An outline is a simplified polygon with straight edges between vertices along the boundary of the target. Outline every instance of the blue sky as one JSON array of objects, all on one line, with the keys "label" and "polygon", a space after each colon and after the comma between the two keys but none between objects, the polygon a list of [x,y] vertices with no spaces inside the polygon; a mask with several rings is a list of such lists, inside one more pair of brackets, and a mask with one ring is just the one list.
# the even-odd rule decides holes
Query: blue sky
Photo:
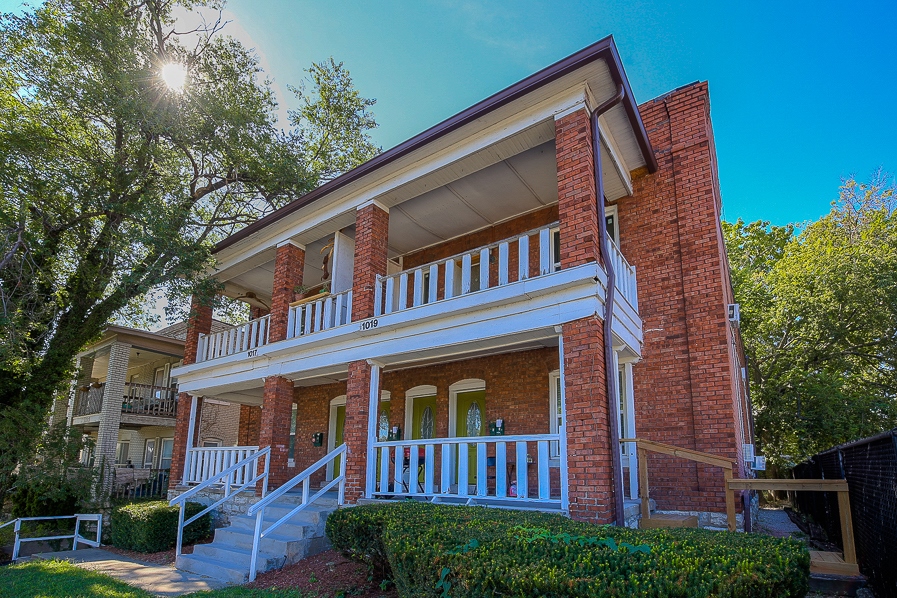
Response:
[{"label": "blue sky", "polygon": [[[301,80],[309,63],[332,57],[345,63],[362,94],[379,100],[374,110],[380,125],[373,138],[386,149],[549,64],[612,33],[639,103],[695,80],[709,80],[725,218],[765,219],[777,224],[814,219],[827,212],[842,178],[854,174],[864,180],[878,166],[897,172],[897,109],[897,51],[893,27],[897,20],[897,2],[652,2],[637,0],[594,2],[460,2],[440,0],[358,2],[286,0],[230,0],[227,7],[235,34],[255,47],[281,90]],[[0,10],[18,10],[20,0],[0,0]],[[280,95],[291,108],[290,94]]]}]

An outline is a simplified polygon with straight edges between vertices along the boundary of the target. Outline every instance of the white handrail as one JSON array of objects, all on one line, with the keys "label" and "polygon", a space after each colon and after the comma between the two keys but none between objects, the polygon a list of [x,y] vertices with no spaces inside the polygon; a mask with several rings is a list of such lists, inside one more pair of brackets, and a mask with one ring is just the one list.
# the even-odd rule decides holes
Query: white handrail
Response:
[{"label": "white handrail", "polygon": [[[249,456],[169,501],[169,506],[180,505],[176,546],[176,557],[181,555],[183,532],[184,527],[222,504],[248,487],[255,485],[258,481],[263,480],[262,489],[262,497],[266,496],[270,462],[271,447],[265,448]],[[222,482],[226,490],[223,498],[208,506],[185,522],[184,518],[187,499],[208,487]],[[231,474],[253,462],[258,466],[258,459],[265,457],[263,472],[242,484],[238,489],[232,491]]]},{"label": "white handrail", "polygon": [[[344,501],[346,460],[346,445],[342,444],[284,484],[279,488],[250,507],[246,513],[250,515],[256,514],[256,521],[250,565],[249,582],[255,581],[256,576],[257,560],[260,540],[310,505],[335,486],[339,485],[338,496],[338,505],[342,505]],[[302,502],[267,528],[262,530],[265,508],[278,498],[299,484],[302,483]],[[309,496],[309,482],[311,475],[337,458],[341,458],[340,465],[340,474],[311,496]]]},{"label": "white handrail", "polygon": [[[78,543],[82,543],[98,549],[101,545],[102,514],[74,514],[76,515],[62,516],[22,517],[7,522],[0,525],[0,529],[10,524],[14,524],[15,537],[12,561],[18,560],[21,542],[72,539],[72,551],[77,550]],[[76,520],[74,534],[69,535],[21,538],[21,522],[26,521],[68,519],[72,518]],[[90,540],[79,535],[81,521],[93,521],[97,523],[96,540]]]},{"label": "white handrail", "polygon": [[631,266],[613,240],[609,238],[608,240],[610,245],[616,281],[615,286],[635,310],[638,311],[638,302],[636,272],[635,267]]},{"label": "white handrail", "polygon": [[[195,447],[188,450],[185,461],[185,471],[184,482],[188,484],[200,483],[224,470],[239,461],[245,459],[258,451],[259,446],[237,446],[235,447]],[[246,479],[255,473],[249,468],[233,473],[231,484],[236,485],[243,483]]]}]

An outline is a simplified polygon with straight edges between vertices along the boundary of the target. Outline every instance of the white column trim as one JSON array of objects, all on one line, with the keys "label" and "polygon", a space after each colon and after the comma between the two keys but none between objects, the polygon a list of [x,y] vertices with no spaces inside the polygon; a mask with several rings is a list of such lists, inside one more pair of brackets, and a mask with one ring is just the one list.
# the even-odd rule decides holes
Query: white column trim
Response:
[{"label": "white column trim", "polygon": [[379,414],[380,388],[380,374],[381,366],[376,363],[371,363],[371,370],[369,392],[369,412],[368,431],[366,445],[366,460],[365,493],[365,498],[373,498],[376,485],[376,452],[374,449],[374,445],[377,439],[377,422]]},{"label": "white column trim", "polygon": [[287,239],[277,243],[276,246],[278,248],[288,245],[292,245],[300,249],[300,250],[305,251],[306,247],[305,245],[297,242],[291,239]]},{"label": "white column trim", "polygon": [[356,208],[356,212],[371,205],[375,205],[388,214],[390,210],[386,205],[375,199],[370,199],[360,203]]},{"label": "white column trim", "polygon": [[192,479],[192,476],[188,476],[188,470],[191,462],[189,453],[193,447],[193,442],[196,424],[196,418],[198,407],[198,397],[195,395],[191,395],[191,405],[188,426],[187,438],[185,444],[184,461],[183,474],[184,478],[182,483],[186,484],[188,479]]},{"label": "white column trim", "polygon": [[[624,381],[627,392],[625,393],[626,407],[628,414],[626,436],[628,438],[636,438],[634,394],[633,367],[633,361],[628,361],[623,364],[624,370]],[[638,466],[637,451],[634,444],[629,443],[627,448],[630,456],[630,472],[630,498],[635,499],[639,498],[638,477]]]},{"label": "white column trim", "polygon": [[[565,363],[564,365],[564,345],[563,334],[559,334],[558,339],[560,390],[558,399],[561,404],[561,411],[562,417],[558,432],[560,437],[559,446],[559,453],[560,471],[559,471],[561,494],[561,508],[563,512],[569,513],[569,483],[567,449],[568,442],[567,427],[566,396]],[[553,413],[550,417],[554,417]]]}]

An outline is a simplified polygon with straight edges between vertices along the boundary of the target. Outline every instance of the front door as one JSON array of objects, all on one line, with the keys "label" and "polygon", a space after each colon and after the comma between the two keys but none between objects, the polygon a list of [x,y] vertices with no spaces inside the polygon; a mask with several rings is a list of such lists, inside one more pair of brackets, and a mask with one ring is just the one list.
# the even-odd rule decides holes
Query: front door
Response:
[{"label": "front door", "polygon": [[[344,443],[344,429],[346,408],[345,403],[340,404],[331,405],[331,423],[332,437],[329,448],[330,452]],[[332,463],[332,471],[330,479],[334,479],[340,475],[341,459],[335,459]]]},{"label": "front door", "polygon": [[[485,416],[485,389],[476,391],[460,392],[456,394],[455,437],[474,437],[487,435],[487,426]],[[477,446],[468,446],[468,484],[476,485]]]},{"label": "front door", "polygon": [[414,397],[412,407],[412,426],[410,440],[424,439],[434,439],[435,433],[436,397],[432,396],[430,397]]}]

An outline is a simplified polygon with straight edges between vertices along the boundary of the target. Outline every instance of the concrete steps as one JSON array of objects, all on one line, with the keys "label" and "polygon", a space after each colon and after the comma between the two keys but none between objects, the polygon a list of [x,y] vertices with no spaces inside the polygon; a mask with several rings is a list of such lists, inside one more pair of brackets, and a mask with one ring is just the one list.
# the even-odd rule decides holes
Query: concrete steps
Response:
[{"label": "concrete steps", "polygon": [[[251,556],[256,520],[255,516],[240,515],[231,517],[229,526],[215,530],[213,542],[194,546],[194,553],[181,555],[176,562],[176,568],[183,571],[202,575],[234,584],[244,584],[249,578]],[[294,516],[260,541],[256,572],[260,573],[282,567],[326,550],[330,546],[324,534],[326,519],[337,507],[336,495],[323,497]],[[266,508],[263,523],[263,529],[276,522],[301,502],[301,497],[288,493]]]}]

